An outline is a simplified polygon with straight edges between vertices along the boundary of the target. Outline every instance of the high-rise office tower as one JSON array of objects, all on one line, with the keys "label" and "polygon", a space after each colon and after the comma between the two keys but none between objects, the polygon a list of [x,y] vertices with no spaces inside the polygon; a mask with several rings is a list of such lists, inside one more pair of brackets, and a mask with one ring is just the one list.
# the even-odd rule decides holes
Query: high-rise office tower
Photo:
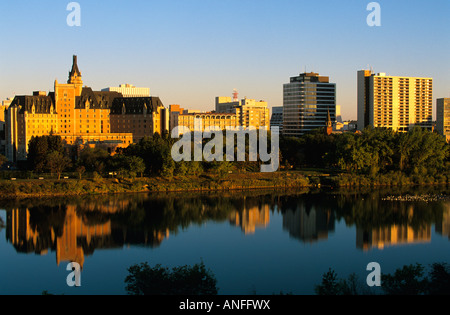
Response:
[{"label": "high-rise office tower", "polygon": [[283,134],[287,136],[300,136],[306,133],[317,129],[326,127],[327,118],[329,112],[332,122],[336,121],[336,84],[330,83],[329,77],[321,76],[317,73],[303,73],[298,76],[290,78],[290,83],[284,84],[283,89]]},{"label": "high-rise office tower", "polygon": [[420,126],[431,130],[432,126],[432,110],[433,78],[408,77],[388,76],[384,73],[375,74],[369,70],[362,70],[357,73],[358,89],[358,130],[362,131],[367,126],[390,128],[396,131],[406,132],[415,126]]},{"label": "high-rise office tower", "polygon": [[445,136],[447,140],[450,140],[450,98],[439,98],[441,99],[437,99],[437,110],[436,115],[437,113],[436,126],[436,130],[440,135]]},{"label": "high-rise office tower", "polygon": [[283,108],[282,106],[278,106],[276,107],[272,107],[272,114],[270,124],[271,129],[274,127],[278,127],[280,132],[282,132],[283,126]]}]

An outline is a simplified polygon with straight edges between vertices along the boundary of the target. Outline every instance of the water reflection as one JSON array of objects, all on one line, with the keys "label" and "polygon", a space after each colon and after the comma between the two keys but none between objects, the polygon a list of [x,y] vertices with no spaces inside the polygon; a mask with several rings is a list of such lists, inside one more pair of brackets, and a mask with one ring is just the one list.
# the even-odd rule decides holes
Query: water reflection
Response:
[{"label": "water reflection", "polygon": [[450,241],[450,202],[446,202],[448,203],[445,203],[443,207],[444,207],[443,213],[442,220],[438,220],[436,224],[436,232],[441,235],[443,236],[447,236]]},{"label": "water reflection", "polygon": [[312,243],[314,242],[328,239],[328,234],[335,231],[335,215],[331,204],[321,203],[320,199],[320,195],[312,195],[310,198],[300,199],[294,197],[294,196],[282,198],[281,209],[283,216],[283,229],[288,231],[290,236],[303,242]]},{"label": "water reflection", "polygon": [[242,231],[246,234],[254,234],[257,227],[263,229],[269,225],[270,219],[270,208],[268,204],[264,204],[259,207],[254,205],[252,208],[245,208],[241,211],[231,211],[229,222],[233,225],[240,226]]},{"label": "water reflection", "polygon": [[192,225],[201,225],[208,221],[227,223],[241,229],[244,235],[255,234],[260,229],[267,229],[270,225],[271,215],[282,215],[282,229],[291,237],[302,243],[312,243],[320,241],[326,241],[335,230],[336,222],[343,220],[347,226],[356,226],[356,248],[366,251],[372,249],[381,250],[388,246],[431,242],[433,224],[437,233],[450,238],[450,201],[441,201],[432,203],[383,201],[382,197],[393,191],[359,192],[325,192],[298,191],[296,192],[257,192],[241,194],[201,195],[170,194],[154,196],[142,194],[119,196],[107,196],[78,199],[65,199],[18,201],[0,206],[7,210],[6,221],[6,239],[19,253],[32,253],[44,255],[51,251],[56,253],[56,263],[67,262],[76,262],[83,266],[86,256],[92,255],[96,249],[121,248],[125,246],[144,246],[152,248],[160,246],[165,239]]}]

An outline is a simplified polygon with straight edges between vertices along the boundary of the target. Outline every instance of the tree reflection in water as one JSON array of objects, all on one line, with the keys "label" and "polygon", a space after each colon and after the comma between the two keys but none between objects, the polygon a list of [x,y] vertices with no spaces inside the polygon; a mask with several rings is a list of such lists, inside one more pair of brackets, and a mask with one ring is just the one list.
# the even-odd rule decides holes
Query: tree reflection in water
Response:
[{"label": "tree reflection in water", "polygon": [[343,220],[347,226],[356,226],[357,248],[364,250],[414,242],[430,242],[432,225],[435,225],[436,232],[450,237],[450,201],[441,201],[432,203],[391,201],[382,200],[386,195],[419,194],[448,193],[447,188],[428,187],[419,189],[400,189],[394,193],[391,189],[367,191],[282,191],[274,192],[256,191],[214,194],[186,193],[172,193],[151,195],[143,194],[104,196],[95,196],[79,198],[24,200],[5,203],[0,207],[7,210],[6,223],[7,241],[11,243],[18,252],[45,254],[50,250],[56,252],[57,264],[63,261],[79,262],[82,267],[85,255],[90,255],[98,248],[120,248],[124,246],[136,246],[157,247],[170,235],[175,235],[193,224],[199,226],[209,221],[227,223],[240,228],[244,234],[252,234],[269,226],[271,215],[278,213],[282,215],[283,229],[294,239],[308,243],[327,240],[329,234],[335,232],[335,222]]}]

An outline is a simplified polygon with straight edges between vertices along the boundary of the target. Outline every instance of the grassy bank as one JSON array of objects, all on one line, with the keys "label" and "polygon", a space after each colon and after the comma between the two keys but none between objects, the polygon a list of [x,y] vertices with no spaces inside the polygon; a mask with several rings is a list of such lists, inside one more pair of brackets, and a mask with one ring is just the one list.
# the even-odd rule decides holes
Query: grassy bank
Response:
[{"label": "grassy bank", "polygon": [[379,174],[375,176],[348,174],[341,174],[327,178],[327,179],[321,183],[333,187],[370,187],[389,186],[393,187],[400,186],[416,186],[435,185],[450,184],[450,174],[442,174],[435,176],[426,175],[422,176],[414,175],[408,176],[400,172],[393,172],[386,174]]},{"label": "grassy bank", "polygon": [[276,188],[281,188],[310,187],[311,183],[308,178],[299,173],[247,173],[245,174],[230,174],[224,177],[214,176],[186,176],[174,177],[170,179],[161,177],[128,179],[106,179],[102,178],[75,180],[77,179],[54,180],[19,180],[13,181],[4,180],[0,181],[0,199],[11,199],[35,197],[48,197],[103,194],[128,193],[135,192],[165,192],[188,191],[218,191],[241,190]]},{"label": "grassy bank", "polygon": [[372,177],[365,175],[343,174],[328,174],[310,171],[304,172],[291,171],[289,172],[229,174],[225,176],[212,175],[190,176],[178,176],[171,178],[157,177],[129,179],[115,179],[98,177],[94,179],[70,179],[56,180],[52,179],[38,180],[0,180],[0,199],[15,199],[35,197],[49,197],[87,195],[149,192],[230,191],[268,189],[302,188],[307,187],[361,188],[382,187],[400,187],[450,184],[450,176],[442,174],[437,177],[427,176],[407,176],[401,173],[391,173]]}]

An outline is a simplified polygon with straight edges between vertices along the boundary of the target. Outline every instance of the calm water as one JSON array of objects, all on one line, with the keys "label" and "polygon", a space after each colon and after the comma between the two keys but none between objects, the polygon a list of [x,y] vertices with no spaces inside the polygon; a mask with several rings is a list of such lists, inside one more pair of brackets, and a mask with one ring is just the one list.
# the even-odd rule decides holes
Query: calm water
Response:
[{"label": "calm water", "polygon": [[[450,262],[450,201],[444,200],[426,202],[382,201],[387,195],[426,194],[449,194],[448,188],[429,188],[420,190],[349,192],[300,191],[294,192],[260,192],[208,194],[145,194],[93,197],[69,199],[33,200],[0,204],[0,294],[41,294],[44,290],[57,294],[126,294],[124,280],[131,265],[143,262],[168,266],[192,265],[201,261],[214,273],[218,281],[219,294],[276,294],[281,292],[296,294],[314,294],[314,286],[321,281],[322,274],[332,267],[341,278],[355,272],[363,283],[367,274],[366,265],[373,261],[380,263],[383,272],[391,273],[405,264],[420,263],[426,265],[436,262]],[[66,285],[67,264],[73,260],[83,266],[80,288],[71,288]]]}]

